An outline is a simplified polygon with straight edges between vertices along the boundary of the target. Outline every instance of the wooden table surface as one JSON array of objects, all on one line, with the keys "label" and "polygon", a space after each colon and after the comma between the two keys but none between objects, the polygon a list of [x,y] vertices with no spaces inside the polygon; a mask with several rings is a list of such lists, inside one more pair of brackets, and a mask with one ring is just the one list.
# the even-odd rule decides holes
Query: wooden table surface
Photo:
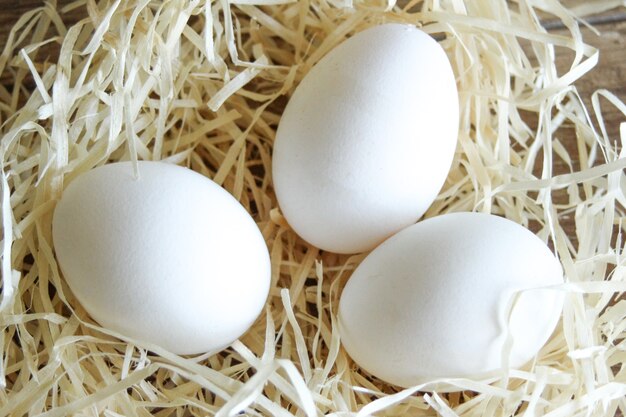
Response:
[{"label": "wooden table surface", "polygon": [[[591,95],[596,89],[603,88],[609,90],[622,100],[626,102],[626,8],[622,7],[605,13],[599,16],[593,16],[588,18],[600,33],[599,36],[585,26],[582,30],[585,41],[600,50],[599,64],[576,83],[579,93],[590,109]],[[0,48],[3,49],[12,26],[24,12],[43,5],[44,0],[0,0]],[[611,139],[615,141],[619,140],[619,124],[626,121],[624,116],[613,106],[605,105],[603,114]],[[557,135],[573,157],[577,154],[574,129],[562,129]],[[62,18],[68,25],[86,16],[84,8],[81,8],[62,14]],[[561,71],[566,70],[571,63],[572,56],[565,54],[557,54],[557,66]],[[569,172],[569,169],[561,159],[555,158],[554,174]],[[563,225],[570,238],[575,239],[575,232],[573,223]],[[58,10],[74,1],[72,0],[57,0]],[[564,29],[556,27],[548,29],[554,33],[565,33]],[[6,85],[9,81],[5,73],[0,79],[0,83]],[[567,4],[580,3],[580,0],[563,0]],[[575,169],[577,164],[573,160]]]}]

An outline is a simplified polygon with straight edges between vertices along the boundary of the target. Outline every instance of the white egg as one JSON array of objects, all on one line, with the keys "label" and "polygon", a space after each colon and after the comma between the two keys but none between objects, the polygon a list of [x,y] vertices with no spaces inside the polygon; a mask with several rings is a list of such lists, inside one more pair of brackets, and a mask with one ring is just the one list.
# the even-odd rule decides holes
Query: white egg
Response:
[{"label": "white egg", "polygon": [[273,180],[280,208],[291,227],[305,240],[322,249],[338,253],[354,253],[371,249],[391,235],[418,220],[435,199],[447,176],[455,150],[458,126],[458,98],[454,75],[445,52],[435,40],[413,26],[397,24],[385,24],[358,33],[332,50],[310,70],[293,93],[279,124],[273,151]]},{"label": "white egg", "polygon": [[270,282],[270,262],[267,248],[258,227],[243,207],[227,192],[209,179],[191,170],[174,165],[158,162],[139,162],[139,178],[135,178],[131,163],[109,164],[84,173],[69,184],[55,210],[53,221],[53,240],[59,264],[69,286],[86,311],[101,325],[129,337],[161,346],[177,354],[191,354],[220,350],[242,335],[253,323],[263,308],[268,294]]},{"label": "white egg", "polygon": [[[502,370],[508,328],[513,342],[508,359],[511,367],[520,367],[533,358],[555,329],[562,309],[563,296],[559,290],[549,287],[563,283],[561,264],[542,241],[522,226],[501,217],[475,213],[459,213],[444,215],[426,220],[409,227],[387,240],[367,256],[354,272],[342,293],[339,308],[339,328],[343,345],[352,359],[364,369],[390,383],[406,387],[441,378],[468,377],[481,379],[491,377]],[[510,306],[514,306],[509,320]]]}]

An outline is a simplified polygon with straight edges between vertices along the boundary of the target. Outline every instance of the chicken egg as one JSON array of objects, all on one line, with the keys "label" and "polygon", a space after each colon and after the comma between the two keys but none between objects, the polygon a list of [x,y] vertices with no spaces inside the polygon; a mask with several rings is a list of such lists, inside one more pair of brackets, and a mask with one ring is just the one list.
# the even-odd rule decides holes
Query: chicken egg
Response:
[{"label": "chicken egg", "polygon": [[138,163],[138,178],[134,174],[132,164],[127,162],[104,165],[82,174],[73,180],[65,190],[55,210],[53,220],[53,241],[59,265],[70,288],[85,310],[102,326],[139,341],[158,345],[178,354],[194,354],[221,350],[244,333],[253,323],[263,308],[270,287],[270,263],[267,247],[257,226],[245,209],[226,191],[209,179],[191,170],[167,163],[142,161]]},{"label": "chicken egg", "polygon": [[[558,260],[541,240],[525,228],[509,220],[492,215],[473,213],[456,213],[434,217],[410,226],[387,240],[368,255],[349,279],[342,293],[339,306],[339,329],[343,346],[354,361],[367,371],[387,382],[406,387],[445,378],[465,377],[478,379],[489,378],[500,372],[506,363],[515,368],[523,366],[536,355],[555,329],[562,309],[563,293],[553,287],[563,283],[562,269]],[[506,348],[509,334],[512,342],[510,352]]]},{"label": "chicken egg", "polygon": [[445,52],[438,42],[416,27],[402,24],[385,24],[362,31],[351,37],[332,50],[311,69],[293,93],[280,120],[273,149],[273,181],[279,205],[288,223],[301,238],[322,249],[338,253],[356,253],[372,249],[386,238],[419,219],[435,199],[447,176],[454,154],[457,138],[459,110],[455,76]]}]

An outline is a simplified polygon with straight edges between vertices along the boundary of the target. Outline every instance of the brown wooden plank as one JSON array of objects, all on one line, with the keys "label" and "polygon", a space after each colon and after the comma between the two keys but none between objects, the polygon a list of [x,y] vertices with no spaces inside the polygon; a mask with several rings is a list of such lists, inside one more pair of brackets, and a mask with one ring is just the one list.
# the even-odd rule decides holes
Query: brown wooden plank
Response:
[{"label": "brown wooden plank", "polygon": [[[45,5],[44,0],[0,0],[0,51],[4,51],[6,45],[11,31],[22,15],[27,12]],[[64,13],[61,10],[76,0],[56,0],[56,8],[67,27],[68,27],[87,16],[87,12],[85,7],[79,7]],[[50,43],[44,47],[40,48],[36,57],[31,55],[32,59],[37,62],[47,61],[48,62],[56,62],[60,47],[60,43]],[[13,79],[10,66],[4,72],[0,74],[0,84],[4,86],[10,87]],[[28,88],[35,88],[31,78],[27,76],[23,84]],[[24,44],[13,45],[14,49],[12,53],[14,55]],[[47,37],[55,36],[58,33],[51,28],[48,32]],[[25,45],[29,43],[29,37],[24,41]],[[8,3],[5,8],[3,2]],[[54,0],[49,3],[55,3]]]},{"label": "brown wooden plank", "polygon": [[[591,94],[598,89],[606,89],[610,91],[622,100],[626,102],[626,22],[622,21],[596,26],[601,35],[594,34],[590,29],[584,28],[583,32],[584,40],[589,44],[598,48],[600,52],[598,65],[591,71],[575,83],[579,93],[585,102],[590,106],[591,100]],[[605,120],[611,137],[618,139],[619,123],[626,121],[623,115],[614,106],[603,106]],[[571,64],[572,54],[559,54],[557,58],[557,67],[564,71]],[[557,32],[565,32],[561,30]]]},{"label": "brown wooden plank", "polygon": [[[0,50],[3,50],[12,27],[24,13],[38,7],[44,6],[44,0],[2,0],[0,3]],[[84,8],[79,8],[63,14],[62,15],[64,22],[71,23],[79,20],[87,15]],[[57,10],[60,10],[64,7],[74,2],[76,0],[56,0]]]}]

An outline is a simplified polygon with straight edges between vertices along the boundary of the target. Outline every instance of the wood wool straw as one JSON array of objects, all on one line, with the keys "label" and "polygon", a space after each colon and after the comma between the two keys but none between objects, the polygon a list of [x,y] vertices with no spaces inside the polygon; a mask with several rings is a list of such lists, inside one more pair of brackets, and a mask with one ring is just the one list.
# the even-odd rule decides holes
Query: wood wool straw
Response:
[{"label": "wood wool straw", "polygon": [[[119,0],[104,2],[78,0],[59,11],[53,0],[23,15],[14,27],[0,58],[0,72],[7,81],[0,87],[2,251],[2,293],[0,299],[0,416],[202,416],[206,415],[337,416],[611,416],[626,410],[626,299],[626,257],[623,253],[624,212],[626,207],[624,123],[618,136],[610,136],[602,118],[601,101],[626,115],[626,105],[608,91],[594,92],[591,109],[586,107],[572,84],[596,65],[599,51],[583,42],[579,17],[620,6],[621,2],[606,0],[569,10],[555,0],[489,1],[429,0],[404,3],[350,0],[215,0]],[[566,273],[564,312],[556,332],[529,367],[512,371],[490,385],[468,379],[444,380],[459,392],[423,394],[420,387],[400,391],[357,368],[340,347],[335,315],[341,289],[362,256],[338,256],[309,247],[290,230],[278,209],[269,175],[272,143],[284,103],[307,71],[332,48],[352,34],[383,22],[408,22],[440,37],[458,78],[461,112],[458,149],[446,185],[426,216],[472,210],[502,215],[530,228],[554,247]],[[269,245],[273,267],[272,288],[266,310],[249,332],[225,351],[211,356],[179,357],[154,346],[126,343],[91,320],[63,282],[51,245],[51,216],[64,185],[91,168],[114,160],[163,160],[187,166],[224,186],[252,213]],[[577,154],[573,156],[559,140],[559,128],[575,128]],[[87,17],[68,28],[62,20],[63,11],[82,7]],[[539,24],[544,15],[563,23],[564,34],[547,33]],[[558,73],[554,57],[569,50],[573,57],[568,70]],[[559,160],[569,167],[562,173],[554,169]],[[56,46],[61,47],[54,59],[45,54]],[[567,224],[574,227],[575,239],[564,231]]]}]

